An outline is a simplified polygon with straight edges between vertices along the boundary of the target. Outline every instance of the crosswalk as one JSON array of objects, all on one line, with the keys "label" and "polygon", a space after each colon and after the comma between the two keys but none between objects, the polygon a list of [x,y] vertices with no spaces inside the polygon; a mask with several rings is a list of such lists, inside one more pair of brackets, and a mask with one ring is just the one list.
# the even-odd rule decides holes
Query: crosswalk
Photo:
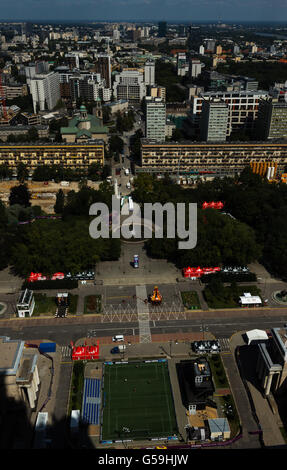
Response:
[{"label": "crosswalk", "polygon": [[72,351],[70,346],[62,346],[61,349],[61,355],[62,359],[67,359],[67,358],[71,359],[71,355]]},{"label": "crosswalk", "polygon": [[221,351],[222,352],[229,352],[230,350],[230,345],[229,338],[221,338],[219,339],[218,340],[220,345]]}]

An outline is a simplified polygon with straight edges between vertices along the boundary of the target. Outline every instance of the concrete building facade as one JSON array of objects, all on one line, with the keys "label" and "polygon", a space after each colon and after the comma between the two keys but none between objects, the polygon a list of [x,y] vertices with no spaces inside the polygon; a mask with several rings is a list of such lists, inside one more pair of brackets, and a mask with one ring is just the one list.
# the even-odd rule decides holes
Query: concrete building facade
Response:
[{"label": "concrete building facade", "polygon": [[211,142],[223,142],[226,140],[227,132],[228,121],[229,111],[228,106],[225,102],[218,99],[212,100],[204,100],[202,110],[200,122],[200,135],[202,141]]},{"label": "concrete building facade", "polygon": [[270,139],[281,139],[287,137],[287,103],[276,99],[268,98],[266,99],[261,99],[259,103],[258,115],[257,124],[257,130],[258,138],[263,140]]},{"label": "concrete building facade", "polygon": [[126,70],[116,75],[115,80],[113,87],[113,93],[116,100],[127,100],[131,104],[140,104],[142,99],[146,96],[146,87],[144,81],[144,74],[138,71],[134,70]]},{"label": "concrete building facade", "polygon": [[55,107],[57,103],[60,98],[60,87],[59,74],[57,73],[51,72],[46,74],[36,75],[30,80],[30,91],[32,95],[34,113],[37,113],[37,111],[51,110]]},{"label": "concrete building facade", "polygon": [[277,164],[277,173],[281,174],[284,170],[287,160],[287,143],[255,142],[213,143],[184,141],[179,143],[175,142],[170,142],[160,143],[150,139],[142,139],[141,144],[141,167],[136,168],[137,173],[142,172],[177,175],[178,171],[198,177],[212,177],[234,176],[240,173],[246,166],[250,166],[252,162],[256,163],[272,161]]},{"label": "concrete building facade", "polygon": [[166,133],[166,106],[162,99],[156,98],[146,97],[146,137],[149,139],[153,139],[160,142],[164,142]]}]

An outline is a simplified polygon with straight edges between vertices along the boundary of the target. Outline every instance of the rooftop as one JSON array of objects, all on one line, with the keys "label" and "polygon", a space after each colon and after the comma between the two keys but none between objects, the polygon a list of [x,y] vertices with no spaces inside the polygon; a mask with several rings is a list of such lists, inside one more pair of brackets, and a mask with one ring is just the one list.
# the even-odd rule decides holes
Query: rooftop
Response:
[{"label": "rooftop", "polygon": [[0,375],[15,375],[17,371],[19,365],[23,350],[24,346],[24,342],[19,340],[10,340],[10,338],[5,336],[0,336]]}]

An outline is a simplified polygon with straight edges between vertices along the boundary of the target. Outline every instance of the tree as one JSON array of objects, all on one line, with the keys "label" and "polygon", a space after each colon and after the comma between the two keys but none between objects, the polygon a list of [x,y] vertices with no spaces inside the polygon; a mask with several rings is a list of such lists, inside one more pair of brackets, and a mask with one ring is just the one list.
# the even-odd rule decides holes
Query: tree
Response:
[{"label": "tree", "polygon": [[27,135],[28,141],[33,142],[38,140],[39,138],[38,132],[36,128],[35,127],[31,127],[28,131]]},{"label": "tree", "polygon": [[31,205],[30,201],[31,195],[26,184],[20,184],[20,185],[12,187],[10,191],[9,202],[10,206],[15,205],[13,204],[18,204],[25,207],[29,207]]},{"label": "tree", "polygon": [[122,139],[116,135],[112,135],[109,140],[109,146],[111,151],[120,153],[123,151],[124,147],[124,143]]},{"label": "tree", "polygon": [[56,196],[56,202],[54,206],[54,212],[57,214],[62,214],[64,209],[65,201],[65,197],[64,193],[62,189],[59,189]]},{"label": "tree", "polygon": [[12,172],[12,171],[7,164],[1,164],[0,167],[0,179],[2,179],[11,178],[13,173]]},{"label": "tree", "polygon": [[29,172],[26,165],[22,163],[19,163],[17,167],[17,178],[20,183],[24,183],[24,181],[28,178],[29,174]]}]

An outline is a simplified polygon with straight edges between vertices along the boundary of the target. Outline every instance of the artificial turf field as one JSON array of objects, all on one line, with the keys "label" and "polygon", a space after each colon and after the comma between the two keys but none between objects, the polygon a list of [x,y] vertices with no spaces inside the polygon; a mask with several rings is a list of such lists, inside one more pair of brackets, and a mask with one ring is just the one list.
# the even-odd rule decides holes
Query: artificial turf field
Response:
[{"label": "artificial turf field", "polygon": [[105,365],[104,372],[104,392],[102,400],[103,405],[102,440],[143,439],[172,436],[177,433],[177,425],[170,382],[167,362],[154,362],[150,363],[138,362],[133,363]]}]

